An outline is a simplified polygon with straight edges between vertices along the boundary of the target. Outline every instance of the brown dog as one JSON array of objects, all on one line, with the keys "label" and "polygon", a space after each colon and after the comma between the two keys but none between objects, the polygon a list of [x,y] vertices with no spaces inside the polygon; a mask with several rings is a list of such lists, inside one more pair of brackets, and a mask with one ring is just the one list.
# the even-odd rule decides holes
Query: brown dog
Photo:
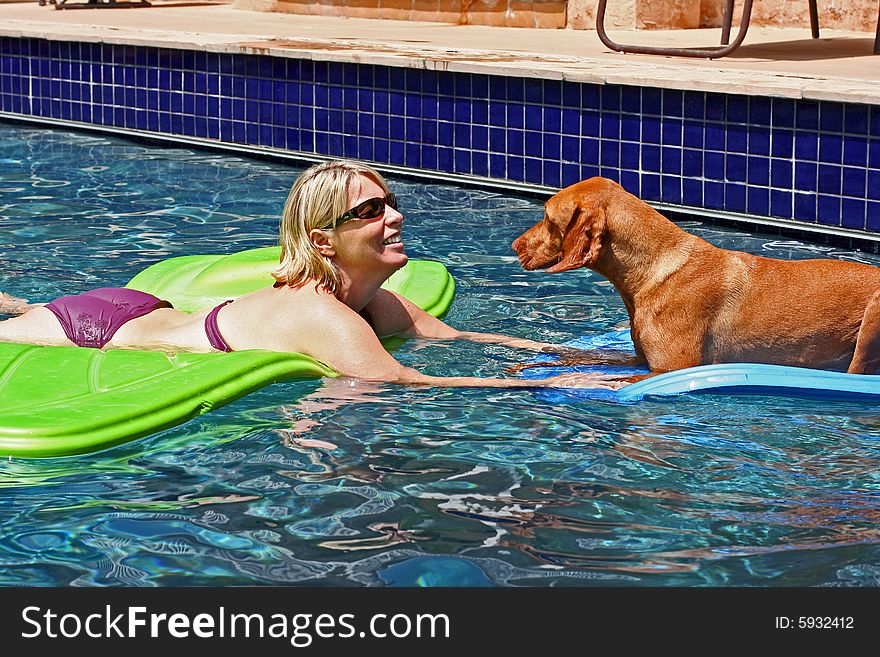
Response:
[{"label": "brown dog", "polygon": [[790,261],[771,259],[718,248],[688,233],[612,181],[596,177],[568,187],[546,201],[544,218],[511,244],[525,269],[559,272],[586,266],[607,278],[622,296],[630,318],[632,336],[637,355],[645,360],[653,373],[705,364],[731,362],[755,362],[848,371],[852,373],[875,373],[880,365],[880,267],[828,259]]}]

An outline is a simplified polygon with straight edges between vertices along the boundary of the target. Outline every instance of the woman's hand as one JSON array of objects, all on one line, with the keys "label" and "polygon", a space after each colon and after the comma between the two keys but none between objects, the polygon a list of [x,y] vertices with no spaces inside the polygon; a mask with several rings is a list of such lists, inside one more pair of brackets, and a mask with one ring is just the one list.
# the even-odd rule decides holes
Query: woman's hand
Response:
[{"label": "woman's hand", "polygon": [[631,383],[629,377],[590,372],[592,373],[567,373],[532,381],[542,387],[553,388],[592,389],[600,389],[617,390]]},{"label": "woman's hand", "polygon": [[32,308],[35,304],[29,304],[26,299],[15,297],[5,293],[0,292],[0,314],[15,315],[20,315],[25,313]]},{"label": "woman's hand", "polygon": [[497,343],[510,347],[544,353],[559,354],[571,349],[561,345],[536,341],[522,338],[516,338],[504,336],[492,336],[500,338]]},{"label": "woman's hand", "polygon": [[504,335],[478,332],[456,331],[452,337],[455,339],[460,339],[485,344],[496,344],[511,348],[527,350],[544,353],[561,354],[573,351],[578,351],[562,345],[541,342],[528,339]]},{"label": "woman's hand", "polygon": [[584,350],[558,345],[550,345],[551,349],[545,349],[542,353],[551,353],[557,356],[556,360],[521,363],[510,366],[505,370],[510,373],[517,373],[527,369],[538,367],[572,367],[588,365],[621,366],[632,366],[643,365],[647,362],[644,358],[629,352],[610,349],[602,349]]}]

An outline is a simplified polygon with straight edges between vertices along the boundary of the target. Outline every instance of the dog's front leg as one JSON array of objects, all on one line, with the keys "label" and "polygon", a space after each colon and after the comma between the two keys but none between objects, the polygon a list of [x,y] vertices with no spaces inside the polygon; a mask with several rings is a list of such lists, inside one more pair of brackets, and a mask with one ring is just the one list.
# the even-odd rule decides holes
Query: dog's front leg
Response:
[{"label": "dog's front leg", "polygon": [[848,373],[865,374],[875,374],[880,366],[880,289],[871,296],[866,306],[858,333],[854,355],[848,369]]},{"label": "dog's front leg", "polygon": [[637,345],[645,355],[648,366],[653,375],[696,366],[712,361],[705,360],[703,356],[705,340],[705,333],[697,331],[686,332],[675,326],[661,326],[654,327],[650,333],[644,331],[640,333]]}]

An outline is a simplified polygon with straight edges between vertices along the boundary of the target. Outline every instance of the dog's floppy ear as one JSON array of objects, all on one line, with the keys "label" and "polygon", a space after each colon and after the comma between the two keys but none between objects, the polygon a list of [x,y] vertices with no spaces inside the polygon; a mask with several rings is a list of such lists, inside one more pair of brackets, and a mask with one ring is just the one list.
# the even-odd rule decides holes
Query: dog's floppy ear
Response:
[{"label": "dog's floppy ear", "polygon": [[545,270],[550,273],[564,272],[573,269],[592,266],[598,260],[606,227],[606,220],[604,210],[599,204],[594,204],[589,208],[577,207],[570,223],[563,237],[562,250],[562,258],[558,263]]}]

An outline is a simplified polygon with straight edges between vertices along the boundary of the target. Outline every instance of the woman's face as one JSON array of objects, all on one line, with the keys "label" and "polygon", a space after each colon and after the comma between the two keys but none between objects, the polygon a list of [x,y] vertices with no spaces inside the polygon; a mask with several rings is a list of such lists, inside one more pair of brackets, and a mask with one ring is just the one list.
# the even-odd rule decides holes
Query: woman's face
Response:
[{"label": "woman's face", "polygon": [[[361,268],[373,272],[380,270],[388,276],[405,265],[408,259],[402,240],[403,215],[398,211],[386,205],[384,213],[375,218],[355,219],[347,221],[336,228],[334,242],[337,264],[349,271]],[[362,176],[353,182],[348,191],[348,208],[353,208],[364,201],[373,198],[385,198],[386,191],[374,180],[368,177]]]}]

